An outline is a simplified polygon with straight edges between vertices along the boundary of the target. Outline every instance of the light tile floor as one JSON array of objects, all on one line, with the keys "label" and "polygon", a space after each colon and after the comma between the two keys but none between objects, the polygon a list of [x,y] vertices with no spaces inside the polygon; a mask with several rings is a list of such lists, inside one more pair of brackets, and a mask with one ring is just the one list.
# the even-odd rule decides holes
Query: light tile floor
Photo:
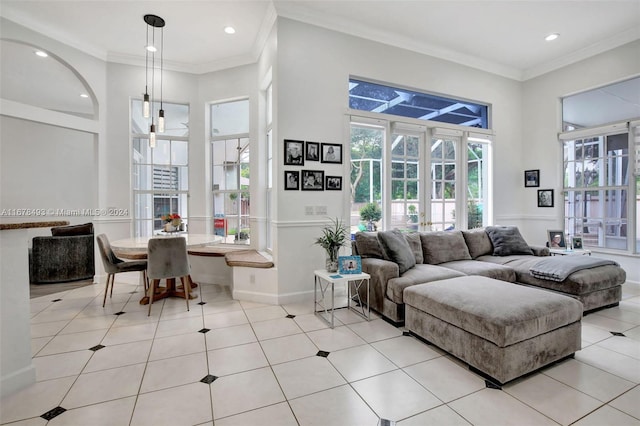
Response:
[{"label": "light tile floor", "polygon": [[499,390],[488,387],[484,379],[467,369],[464,364],[376,317],[369,323],[345,309],[336,313],[337,327],[331,330],[313,314],[313,302],[279,306],[233,301],[227,288],[214,285],[199,285],[189,313],[181,299],[161,300],[152,306],[151,317],[138,302],[142,295],[140,287],[116,282],[113,298],[102,308],[102,285],[94,285],[32,299],[32,346],[37,383],[0,401],[0,424],[22,425],[227,425],[379,425],[384,418],[400,425],[640,425],[640,285],[625,283],[621,306],[590,314],[583,318],[583,349],[571,358],[512,382]]}]

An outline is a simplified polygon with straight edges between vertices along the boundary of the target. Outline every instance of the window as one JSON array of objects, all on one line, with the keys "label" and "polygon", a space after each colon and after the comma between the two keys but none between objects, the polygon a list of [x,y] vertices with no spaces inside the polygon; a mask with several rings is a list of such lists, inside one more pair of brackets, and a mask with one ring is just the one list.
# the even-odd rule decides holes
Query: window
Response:
[{"label": "window", "polygon": [[382,154],[386,132],[385,127],[354,122],[351,126],[351,148],[350,152],[351,160],[351,221],[352,233],[362,230],[367,230],[368,225],[370,231],[382,223],[384,217],[370,223],[365,222],[361,223],[360,211],[368,206],[380,209],[382,201]]},{"label": "window", "polygon": [[489,128],[489,121],[488,117],[489,109],[487,105],[425,93],[360,80],[352,78],[349,81],[349,108],[357,110],[379,113],[452,124],[466,127]]},{"label": "window", "polygon": [[[628,239],[629,213],[629,195],[636,192],[630,191],[629,148],[629,137],[625,126],[624,130],[596,131],[591,135],[563,141],[564,163],[564,186],[565,228],[572,237],[582,237],[583,246],[599,247],[622,250],[627,250],[629,243]],[[571,133],[563,135],[568,137]]]},{"label": "window", "polygon": [[225,243],[250,244],[250,179],[249,162],[250,158],[249,135],[249,100],[239,100],[212,104],[210,108],[212,167],[212,181],[214,224],[214,233],[223,237]]},{"label": "window", "polygon": [[[389,123],[379,120],[374,124],[363,118],[352,117],[351,130],[351,232],[380,229],[419,230],[431,230],[436,231],[482,227],[490,224],[489,207],[490,172],[489,153],[491,142],[488,135],[459,130],[429,128],[413,123],[397,122]],[[373,224],[361,216],[362,209],[372,209],[371,203],[381,211]]]},{"label": "window", "polygon": [[566,230],[571,236],[582,237],[584,246],[640,253],[640,131],[639,126],[640,108],[636,94],[640,93],[640,76],[598,88],[562,98],[563,128],[565,132],[560,134],[560,140],[563,145],[564,177],[564,217]]},{"label": "window", "polygon": [[266,238],[265,245],[268,250],[272,250],[273,243],[272,238],[272,231],[271,227],[273,218],[273,211],[272,211],[274,203],[272,199],[273,195],[273,132],[272,127],[273,105],[272,98],[273,100],[272,84],[269,84],[265,92],[265,96],[266,138],[267,155],[266,182],[266,194],[265,198],[266,202],[265,210],[266,214],[266,227],[265,234]]},{"label": "window", "polygon": [[[188,226],[188,137],[189,105],[164,103],[166,117],[165,132],[157,135],[156,147],[152,149],[149,145],[148,134],[149,122],[142,116],[142,100],[131,100],[132,157],[133,215],[134,236],[140,237],[152,235],[163,228],[162,216],[172,213],[178,213],[183,219],[184,223]],[[154,109],[159,109],[159,105],[154,105]]]}]

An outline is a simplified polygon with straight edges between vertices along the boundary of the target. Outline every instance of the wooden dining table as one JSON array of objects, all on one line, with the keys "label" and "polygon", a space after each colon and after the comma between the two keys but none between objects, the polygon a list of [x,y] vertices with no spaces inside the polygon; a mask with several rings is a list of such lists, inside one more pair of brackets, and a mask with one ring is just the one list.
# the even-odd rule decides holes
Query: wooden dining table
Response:
[{"label": "wooden dining table", "polygon": [[[184,238],[186,241],[187,248],[202,247],[218,244],[223,240],[221,236],[210,234],[194,234],[178,232],[179,233],[170,233],[144,237],[135,237],[116,240],[110,243],[112,249],[118,258],[134,260],[146,259],[148,243],[151,238]],[[154,301],[170,297],[175,297],[186,298],[183,286],[178,286],[175,279],[166,279],[166,285],[163,287],[157,287],[154,296]],[[149,304],[149,298],[146,292],[139,303],[143,305]],[[197,287],[189,275],[189,280],[192,289]],[[190,294],[190,299],[196,298],[197,296]]]}]

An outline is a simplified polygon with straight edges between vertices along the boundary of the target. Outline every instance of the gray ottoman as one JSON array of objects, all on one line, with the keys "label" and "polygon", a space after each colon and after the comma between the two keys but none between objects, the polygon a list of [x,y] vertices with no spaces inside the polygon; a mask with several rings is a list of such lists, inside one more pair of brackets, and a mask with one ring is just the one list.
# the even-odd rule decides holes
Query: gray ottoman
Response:
[{"label": "gray ottoman", "polygon": [[570,355],[581,349],[581,322],[583,305],[575,299],[552,292],[518,285],[480,276],[467,276],[408,287],[404,291],[406,329],[450,353],[502,384],[541,367]]}]

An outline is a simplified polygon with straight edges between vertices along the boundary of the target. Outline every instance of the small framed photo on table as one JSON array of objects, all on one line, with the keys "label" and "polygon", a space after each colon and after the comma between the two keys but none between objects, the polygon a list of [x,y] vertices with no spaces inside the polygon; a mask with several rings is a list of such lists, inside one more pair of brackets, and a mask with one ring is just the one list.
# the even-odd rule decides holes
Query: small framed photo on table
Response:
[{"label": "small framed photo on table", "polygon": [[548,230],[548,240],[549,248],[554,249],[562,248],[566,250],[566,243],[564,233],[562,230]]},{"label": "small framed photo on table", "polygon": [[338,261],[339,269],[339,273],[343,275],[354,274],[361,274],[362,270],[361,257],[359,256],[339,256]]},{"label": "small framed photo on table", "polygon": [[580,250],[584,249],[582,239],[581,237],[573,237],[572,240],[572,248],[575,250]]}]

